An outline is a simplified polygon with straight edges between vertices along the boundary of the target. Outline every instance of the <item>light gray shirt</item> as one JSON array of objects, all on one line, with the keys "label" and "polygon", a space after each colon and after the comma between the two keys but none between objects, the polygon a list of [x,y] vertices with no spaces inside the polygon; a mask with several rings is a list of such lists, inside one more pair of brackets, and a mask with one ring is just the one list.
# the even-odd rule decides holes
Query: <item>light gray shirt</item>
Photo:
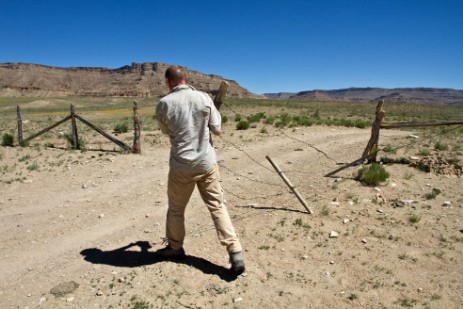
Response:
[{"label": "light gray shirt", "polygon": [[197,90],[193,87],[189,85],[179,85],[171,90],[169,94],[161,99],[156,108],[156,117],[160,128],[162,132],[169,135],[171,147],[170,158],[170,168],[187,173],[199,173],[206,172],[216,164],[216,155],[213,147],[210,142],[210,130],[213,132],[220,132],[221,128],[221,117],[212,100],[206,93]]}]

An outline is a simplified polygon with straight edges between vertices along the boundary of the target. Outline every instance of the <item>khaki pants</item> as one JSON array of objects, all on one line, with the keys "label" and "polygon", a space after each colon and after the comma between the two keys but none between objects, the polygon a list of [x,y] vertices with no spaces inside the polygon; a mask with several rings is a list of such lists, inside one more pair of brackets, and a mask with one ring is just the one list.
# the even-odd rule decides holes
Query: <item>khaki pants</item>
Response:
[{"label": "khaki pants", "polygon": [[223,201],[223,192],[219,180],[219,173],[218,166],[216,165],[204,174],[196,175],[189,175],[172,169],[169,171],[168,184],[168,197],[169,201],[166,224],[166,237],[168,238],[169,244],[173,249],[178,249],[182,247],[185,235],[184,215],[186,206],[191,196],[196,184],[202,198],[209,210],[216,229],[219,241],[225,247],[229,253],[241,252],[242,248],[237,236],[226,207]]}]

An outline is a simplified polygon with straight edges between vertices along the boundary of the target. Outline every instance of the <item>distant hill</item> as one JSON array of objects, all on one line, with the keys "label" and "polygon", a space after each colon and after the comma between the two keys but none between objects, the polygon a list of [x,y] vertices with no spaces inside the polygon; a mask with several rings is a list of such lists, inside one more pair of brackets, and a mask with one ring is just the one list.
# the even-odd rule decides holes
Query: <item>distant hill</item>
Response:
[{"label": "distant hill", "polygon": [[[144,97],[165,95],[169,92],[165,82],[164,73],[169,64],[151,62],[149,63],[134,63],[116,69],[83,67],[63,68],[24,63],[0,63],[0,97],[9,97],[34,96],[40,97],[63,96],[133,96]],[[192,70],[187,70],[190,84],[200,90],[213,94],[217,91],[223,78],[216,75],[208,75]],[[240,98],[248,98],[261,97],[250,92],[242,87],[236,82],[232,80],[227,80],[230,85],[227,92],[227,97]]]},{"label": "distant hill", "polygon": [[389,102],[414,103],[453,106],[463,106],[463,90],[459,90],[438,88],[397,88],[393,89],[375,88],[347,88],[349,89],[329,90],[320,90],[304,91],[296,93],[276,93],[264,94],[267,98],[274,99],[296,100],[319,101],[335,101],[358,102],[376,102],[382,99]]}]

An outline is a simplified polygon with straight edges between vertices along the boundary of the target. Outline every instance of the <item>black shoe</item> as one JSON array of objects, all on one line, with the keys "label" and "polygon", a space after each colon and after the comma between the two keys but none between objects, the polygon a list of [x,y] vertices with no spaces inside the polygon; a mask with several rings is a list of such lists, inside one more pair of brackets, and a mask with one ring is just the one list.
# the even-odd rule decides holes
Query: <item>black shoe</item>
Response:
[{"label": "black shoe", "polygon": [[234,272],[239,273],[243,273],[245,270],[245,264],[241,252],[236,252],[238,253],[230,253],[229,256],[230,256],[231,268]]},{"label": "black shoe", "polygon": [[185,252],[183,248],[177,249],[176,250],[172,249],[169,245],[164,248],[158,250],[154,253],[159,257],[165,259],[181,259],[186,257]]}]

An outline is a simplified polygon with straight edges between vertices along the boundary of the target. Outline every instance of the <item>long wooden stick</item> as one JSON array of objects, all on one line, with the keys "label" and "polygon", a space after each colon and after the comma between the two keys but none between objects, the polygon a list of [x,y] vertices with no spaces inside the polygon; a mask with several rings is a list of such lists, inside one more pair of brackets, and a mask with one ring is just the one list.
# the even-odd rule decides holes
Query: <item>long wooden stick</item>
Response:
[{"label": "long wooden stick", "polygon": [[267,159],[271,164],[283,180],[296,196],[298,199],[308,212],[309,214],[313,213],[306,202],[303,198],[299,193],[296,188],[289,180],[284,174],[273,160],[267,155],[266,157]]},{"label": "long wooden stick", "polygon": [[131,150],[131,147],[119,140],[113,137],[105,132],[101,129],[91,123],[87,120],[81,116],[76,114],[75,117],[85,124],[105,137],[125,150]]}]

